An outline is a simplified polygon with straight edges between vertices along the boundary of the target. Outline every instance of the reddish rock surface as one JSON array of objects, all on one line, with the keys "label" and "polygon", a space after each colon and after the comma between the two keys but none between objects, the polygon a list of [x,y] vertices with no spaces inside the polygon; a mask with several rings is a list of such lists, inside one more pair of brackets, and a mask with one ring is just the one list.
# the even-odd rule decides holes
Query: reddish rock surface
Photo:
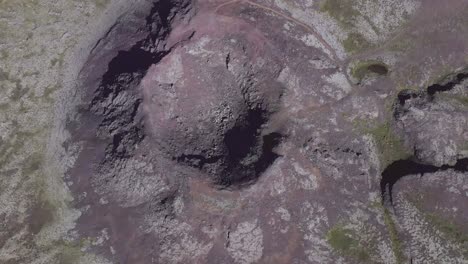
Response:
[{"label": "reddish rock surface", "polygon": [[[73,142],[81,145],[81,151],[68,176],[77,206],[85,208],[75,229],[82,237],[95,237],[98,232],[106,232],[107,239],[91,249],[118,263],[410,263],[433,263],[439,259],[444,263],[465,263],[466,259],[460,241],[444,242],[434,240],[439,253],[428,250],[418,234],[407,235],[415,223],[408,220],[408,207],[399,207],[409,187],[393,187],[401,178],[424,173],[458,175],[466,175],[466,164],[455,168],[453,164],[467,156],[460,146],[446,150],[442,145],[453,141],[456,147],[466,140],[467,119],[466,108],[438,96],[444,93],[465,94],[467,79],[463,76],[447,89],[434,92],[425,85],[419,92],[397,91],[394,76],[401,74],[396,65],[407,58],[401,54],[389,56],[385,48],[363,51],[357,55],[341,50],[320,24],[302,19],[299,11],[286,12],[280,3],[244,1],[212,2],[159,1],[151,8],[143,5],[123,16],[97,44],[82,71],[84,95],[79,120],[73,124]],[[411,23],[417,23],[433,3],[425,3]],[[438,142],[430,146],[423,145],[433,132]],[[448,113],[456,113],[458,122],[444,120]],[[436,132],[431,131],[426,122],[441,124]],[[467,220],[465,213],[453,215],[459,223]],[[409,54],[419,61],[423,56],[417,52]],[[439,182],[433,191],[449,187]],[[407,179],[409,186],[418,185],[412,177]],[[466,47],[453,52],[460,55],[466,51]],[[385,63],[374,60],[390,57]],[[447,34],[456,41],[462,37]],[[416,26],[409,24],[407,32]]]}]

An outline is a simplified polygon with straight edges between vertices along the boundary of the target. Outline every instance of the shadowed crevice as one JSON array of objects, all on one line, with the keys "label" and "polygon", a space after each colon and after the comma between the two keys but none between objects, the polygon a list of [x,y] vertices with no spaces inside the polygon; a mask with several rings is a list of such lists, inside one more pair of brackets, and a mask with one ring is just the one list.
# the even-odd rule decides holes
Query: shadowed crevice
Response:
[{"label": "shadowed crevice", "polygon": [[241,160],[247,156],[249,152],[253,151],[256,144],[257,139],[259,135],[261,126],[265,123],[266,119],[265,116],[264,111],[257,109],[249,111],[246,121],[241,122],[225,133],[224,142],[227,148],[229,160],[235,163]]},{"label": "shadowed crevice", "polygon": [[460,84],[468,78],[468,72],[460,72],[455,74],[447,81],[439,83],[434,84],[427,87],[427,89],[421,91],[417,91],[406,89],[398,93],[397,98],[397,107],[395,110],[395,116],[399,116],[398,115],[400,108],[405,107],[409,100],[411,105],[418,104],[420,105],[432,101],[437,93],[446,92],[452,90],[455,86]]},{"label": "shadowed crevice", "polygon": [[282,134],[275,132],[262,136],[262,128],[268,121],[268,112],[262,109],[254,109],[249,111],[247,118],[242,122],[226,132],[224,139],[225,144],[228,152],[226,158],[227,167],[225,173],[230,176],[221,178],[220,185],[225,186],[237,185],[240,186],[256,180],[279,156],[273,151],[280,142],[282,138]]},{"label": "shadowed crevice", "polygon": [[[460,172],[468,172],[468,158],[459,159],[454,166],[447,165],[437,166],[419,163],[412,157],[408,159],[400,160],[394,162],[385,168],[382,174],[380,185],[381,188],[382,200],[384,204],[393,204],[392,189],[395,183],[400,179],[408,175],[423,175],[427,173],[433,173],[441,171],[452,170]],[[394,106],[394,111],[393,115],[396,120],[399,120],[411,107],[415,107],[425,109],[424,107],[433,101],[437,93],[446,92],[452,90],[455,86],[460,84],[468,78],[468,72],[465,70],[453,74],[446,78],[445,80],[427,87],[427,89],[419,91],[409,90],[404,90],[398,93]]]},{"label": "shadowed crevice", "polygon": [[448,165],[439,166],[428,165],[419,163],[411,159],[399,160],[394,162],[388,166],[386,168],[382,173],[381,182],[380,182],[382,201],[384,205],[393,205],[393,198],[392,194],[393,186],[402,178],[409,175],[418,175],[422,176],[427,173],[433,173],[442,171],[453,170],[459,172],[468,172],[468,158],[458,160],[456,164],[452,166]]},{"label": "shadowed crevice", "polygon": [[431,96],[435,95],[436,93],[441,92],[448,91],[454,88],[454,86],[459,84],[468,78],[468,73],[463,73],[463,72],[455,75],[455,77],[451,80],[444,84],[434,84],[428,87],[427,89],[427,93]]},{"label": "shadowed crevice", "polygon": [[221,156],[207,157],[206,157],[202,155],[189,154],[185,155],[182,155],[176,158],[175,160],[180,163],[183,163],[195,168],[201,169],[207,165],[215,163],[219,161],[219,160],[223,158]]},{"label": "shadowed crevice", "polygon": [[262,155],[258,162],[257,162],[255,170],[257,175],[265,171],[280,155],[279,155],[273,151],[279,144],[283,138],[283,135],[279,133],[275,132],[263,136]]}]

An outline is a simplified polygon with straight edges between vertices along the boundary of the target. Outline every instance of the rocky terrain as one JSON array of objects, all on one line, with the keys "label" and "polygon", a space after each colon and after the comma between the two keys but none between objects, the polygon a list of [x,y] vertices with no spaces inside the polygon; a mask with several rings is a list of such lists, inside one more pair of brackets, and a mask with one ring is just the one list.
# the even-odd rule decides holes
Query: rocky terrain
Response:
[{"label": "rocky terrain", "polygon": [[0,1],[0,263],[87,263],[294,263],[396,263],[468,263],[468,2],[464,0],[439,1],[431,0],[272,0],[164,0]]}]

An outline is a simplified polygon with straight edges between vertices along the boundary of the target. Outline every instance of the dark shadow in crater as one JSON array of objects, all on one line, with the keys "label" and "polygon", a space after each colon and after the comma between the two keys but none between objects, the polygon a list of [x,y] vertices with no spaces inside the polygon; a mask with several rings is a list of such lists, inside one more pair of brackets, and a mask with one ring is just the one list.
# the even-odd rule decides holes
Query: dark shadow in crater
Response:
[{"label": "dark shadow in crater", "polygon": [[274,132],[270,134],[268,134],[263,136],[262,155],[258,162],[257,162],[255,170],[257,175],[265,171],[280,155],[279,155],[273,151],[279,144],[283,138],[284,137],[280,133]]},{"label": "dark shadow in crater", "polygon": [[[171,10],[172,10],[174,6],[174,2],[169,0],[161,0],[158,2],[153,6],[152,13],[157,13],[163,27],[168,27],[170,26]],[[148,19],[147,19],[149,25],[152,21]]]},{"label": "dark shadow in crater", "polygon": [[137,73],[143,74],[154,62],[159,60],[157,58],[154,54],[141,49],[141,42],[134,47],[128,51],[119,51],[117,56],[111,60],[108,66],[108,71],[104,74],[103,79],[103,83],[107,84],[115,82],[115,77],[120,75],[124,73],[136,74]]},{"label": "dark shadow in crater", "polygon": [[240,161],[248,155],[253,149],[257,144],[257,139],[260,133],[261,126],[265,123],[266,119],[263,111],[259,109],[249,111],[246,121],[245,121],[238,124],[228,131],[226,133],[224,137],[224,142],[227,148],[228,152],[229,159],[234,162]]},{"label": "dark shadow in crater", "polygon": [[[156,62],[162,58],[163,54],[153,54],[145,51],[140,48],[141,43],[138,43],[128,51],[119,51],[117,56],[110,61],[107,72],[103,76],[98,89],[94,92],[94,96],[90,105],[90,111],[96,116],[103,120],[99,126],[100,134],[108,137],[112,137],[106,150],[107,157],[113,159],[127,157],[139,142],[144,138],[143,127],[143,123],[139,116],[139,110],[142,100],[141,96],[137,93],[135,87],[138,86],[143,76],[152,63]],[[117,106],[113,103],[109,106],[109,101],[113,101],[124,92],[124,98]]]},{"label": "dark shadow in crater", "polygon": [[379,75],[384,75],[388,74],[389,71],[387,66],[382,64],[374,63],[376,64],[372,64],[367,67],[368,71]]},{"label": "dark shadow in crater", "polygon": [[224,142],[228,152],[226,158],[227,167],[220,179],[219,185],[228,187],[235,186],[243,186],[256,180],[279,156],[273,151],[278,145],[283,137],[280,133],[276,132],[264,135],[262,133],[262,127],[267,123],[268,117],[268,113],[262,109],[255,109],[249,111],[247,118],[244,122],[235,126],[225,133]]}]

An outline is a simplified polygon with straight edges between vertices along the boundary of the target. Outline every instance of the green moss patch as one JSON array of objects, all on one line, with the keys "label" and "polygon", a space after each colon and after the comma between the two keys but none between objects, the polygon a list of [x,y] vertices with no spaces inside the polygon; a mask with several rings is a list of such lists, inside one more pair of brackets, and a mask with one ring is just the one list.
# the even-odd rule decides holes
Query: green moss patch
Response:
[{"label": "green moss patch", "polygon": [[346,52],[353,54],[358,52],[362,50],[370,48],[372,45],[366,38],[359,33],[354,32],[349,34],[347,38],[343,41],[343,46]]},{"label": "green moss patch", "polygon": [[23,165],[22,170],[22,174],[27,177],[32,175],[33,173],[37,171],[41,168],[43,159],[43,155],[39,153],[34,153],[28,157]]},{"label": "green moss patch", "polygon": [[16,137],[13,138],[8,141],[3,141],[1,145],[0,146],[0,166],[3,167],[8,163],[11,162],[11,157],[20,151],[23,147],[25,142],[29,137],[33,136],[33,133],[27,132],[19,131],[16,133]]},{"label": "green moss patch", "polygon": [[45,88],[44,93],[42,97],[46,102],[53,102],[54,100],[54,93],[60,89],[61,87],[58,85],[52,85],[54,86],[49,86]]},{"label": "green moss patch", "polygon": [[442,217],[434,213],[429,213],[428,212],[427,217],[432,224],[439,230],[443,233],[451,240],[466,246],[467,254],[468,252],[468,234],[465,232],[458,226],[453,222]]},{"label": "green moss patch", "polygon": [[29,225],[30,230],[33,234],[37,234],[41,231],[43,227],[50,223],[54,221],[54,216],[56,209],[53,205],[46,201],[42,201],[37,204],[31,209]]},{"label": "green moss patch", "polygon": [[59,263],[68,264],[72,264],[77,263],[82,254],[78,251],[80,250],[66,250],[62,252],[57,256],[58,262]]},{"label": "green moss patch", "polygon": [[462,147],[463,150],[468,150],[468,141],[465,141]]},{"label": "green moss patch", "polygon": [[1,50],[0,53],[0,59],[8,59],[9,55],[9,53],[5,50]]},{"label": "green moss patch", "polygon": [[369,132],[374,138],[377,144],[379,150],[381,163],[382,166],[385,167],[393,162],[397,160],[406,159],[410,157],[411,155],[410,151],[405,147],[401,139],[396,135],[392,131],[391,127],[389,123],[385,123],[369,130]]},{"label": "green moss patch", "polygon": [[70,241],[60,240],[55,242],[51,248],[58,249],[58,253],[55,256],[56,263],[65,264],[70,264],[85,263],[86,257],[87,253],[83,249],[89,248],[94,240],[93,238],[87,237],[74,241]]},{"label": "green moss patch", "polygon": [[353,231],[342,226],[336,226],[328,231],[327,236],[327,241],[333,249],[343,255],[354,259],[359,261],[360,263],[364,263],[370,261],[370,255],[364,247],[360,244],[358,239],[356,239]]},{"label": "green moss patch", "polygon": [[379,153],[379,158],[382,169],[389,165],[395,161],[409,158],[412,154],[410,150],[404,146],[403,142],[393,131],[390,122],[386,122],[382,124],[374,125],[365,120],[356,120],[353,122],[355,127],[363,132],[363,133],[371,135],[374,139],[376,143]]},{"label": "green moss patch", "polygon": [[467,107],[468,107],[468,96],[458,96],[454,98],[456,99],[456,100],[463,105]]},{"label": "green moss patch", "polygon": [[[356,7],[355,1],[351,0],[326,0],[321,3],[320,7],[320,11],[327,13],[331,17],[338,22],[339,25],[349,33],[347,37],[342,44],[346,52],[353,54],[373,46],[361,33],[356,32],[357,24],[357,18],[360,17],[370,22],[368,18],[362,14],[360,12]],[[373,27],[373,28],[377,33],[378,30],[372,23],[368,23]]]},{"label": "green moss patch", "polygon": [[463,107],[468,107],[468,96],[465,96],[453,94],[443,93],[438,93],[440,94],[436,94],[436,95],[438,99],[447,100],[453,101],[453,102],[462,106]]},{"label": "green moss patch", "polygon": [[435,213],[424,213],[426,219],[433,227],[441,232],[445,238],[451,241],[456,244],[460,245],[463,251],[462,254],[468,258],[468,233],[465,231],[458,225],[455,222],[445,218]]},{"label": "green moss patch", "polygon": [[392,247],[392,248],[396,261],[397,264],[400,264],[405,262],[406,258],[403,252],[403,247],[401,242],[399,238],[398,232],[396,226],[388,209],[387,208],[383,208],[384,212],[384,220],[390,239]]},{"label": "green moss patch", "polygon": [[352,3],[355,1],[347,0],[327,0],[323,2],[320,7],[320,10],[329,14],[333,18],[339,22],[343,27],[347,28],[351,28],[354,26],[355,18],[359,15],[358,11],[354,9],[355,5]]},{"label": "green moss patch", "polygon": [[440,214],[433,212],[429,212],[425,209],[423,204],[424,196],[430,195],[430,192],[424,195],[420,193],[415,194],[407,195],[406,198],[424,217],[427,222],[435,229],[441,232],[444,238],[460,246],[463,251],[462,254],[468,259],[468,232],[464,230],[461,226],[454,221],[446,217],[442,217]]},{"label": "green moss patch", "polygon": [[102,9],[106,7],[110,1],[111,0],[94,0],[94,2],[97,8]]}]

